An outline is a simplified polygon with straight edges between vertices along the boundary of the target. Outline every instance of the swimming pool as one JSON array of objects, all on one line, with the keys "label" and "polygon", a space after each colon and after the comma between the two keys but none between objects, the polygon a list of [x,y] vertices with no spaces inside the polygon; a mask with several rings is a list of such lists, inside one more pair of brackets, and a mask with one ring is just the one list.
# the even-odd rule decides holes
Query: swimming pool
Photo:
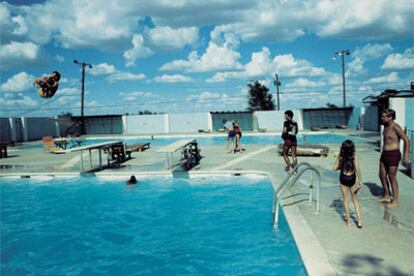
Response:
[{"label": "swimming pool", "polygon": [[52,275],[73,274],[79,275],[194,274],[251,274],[306,275],[305,269],[283,214],[277,232],[272,232],[272,189],[270,181],[266,178],[231,177],[227,178],[220,177],[188,179],[158,178],[142,179],[137,186],[126,186],[122,179],[82,178],[24,179],[2,179],[1,188],[1,265],[2,275],[30,274],[41,275]]},{"label": "swimming pool", "polygon": [[[128,144],[129,144],[150,142],[152,146],[164,146],[182,139],[196,139],[200,145],[221,145],[225,144],[225,136],[221,135],[191,136],[192,135],[181,136],[173,136],[165,137],[159,136],[154,139],[148,138],[120,138]],[[298,143],[320,144],[333,143],[341,143],[347,139],[351,139],[355,142],[366,142],[366,140],[359,137],[328,133],[322,134],[301,134],[297,136]],[[244,144],[279,144],[284,142],[279,135],[252,135],[247,134],[242,136],[241,143]],[[91,144],[116,140],[118,138],[86,138],[83,145],[89,145]]]}]

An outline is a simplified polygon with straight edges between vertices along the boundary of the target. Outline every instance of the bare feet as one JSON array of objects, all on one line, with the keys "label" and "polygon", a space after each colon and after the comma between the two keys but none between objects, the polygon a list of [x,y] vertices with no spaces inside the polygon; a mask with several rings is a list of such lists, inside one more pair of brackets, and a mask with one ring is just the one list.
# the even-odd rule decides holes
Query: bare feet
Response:
[{"label": "bare feet", "polygon": [[391,203],[391,198],[389,197],[384,197],[380,199],[377,201],[380,203]]},{"label": "bare feet", "polygon": [[362,227],[362,223],[361,222],[357,222],[356,224],[357,228],[361,229]]},{"label": "bare feet", "polygon": [[351,222],[350,219],[346,219],[346,223],[348,227],[351,226]]},{"label": "bare feet", "polygon": [[386,204],[386,207],[389,208],[394,208],[398,207],[398,201],[394,200],[390,203]]},{"label": "bare feet", "polygon": [[358,185],[354,185],[354,187],[352,189],[352,193],[356,193],[355,194],[362,188],[362,185],[356,184]]}]

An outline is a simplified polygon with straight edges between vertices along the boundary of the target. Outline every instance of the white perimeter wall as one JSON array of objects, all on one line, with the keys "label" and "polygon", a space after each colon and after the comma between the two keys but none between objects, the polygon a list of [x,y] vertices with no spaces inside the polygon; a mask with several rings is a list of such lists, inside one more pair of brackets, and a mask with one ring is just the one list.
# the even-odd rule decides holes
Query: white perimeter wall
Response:
[{"label": "white perimeter wall", "polygon": [[[253,113],[254,120],[257,120],[257,127],[266,129],[269,131],[279,131],[283,130],[283,124],[285,120],[284,115],[284,110],[282,111],[257,111]],[[303,120],[302,111],[300,110],[291,110],[294,114],[294,119],[298,124],[299,130],[303,130]]]},{"label": "white perimeter wall", "polygon": [[160,115],[135,115],[123,116],[124,130],[123,129],[124,134],[151,134],[168,133],[169,129],[168,122],[168,114],[162,114]]},{"label": "white perimeter wall", "polygon": [[206,129],[212,130],[212,126],[208,125],[211,120],[209,118],[211,115],[208,113],[189,113],[185,114],[169,114],[169,122],[170,126],[169,129],[171,133],[185,133],[198,132],[198,130],[208,130]]}]

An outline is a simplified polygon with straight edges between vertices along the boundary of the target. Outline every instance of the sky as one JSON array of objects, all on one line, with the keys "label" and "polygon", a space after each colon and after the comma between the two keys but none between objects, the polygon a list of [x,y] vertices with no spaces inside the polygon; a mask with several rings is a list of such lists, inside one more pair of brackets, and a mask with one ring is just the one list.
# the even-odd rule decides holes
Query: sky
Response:
[{"label": "sky", "polygon": [[[205,0],[201,1],[181,0],[144,0],[136,1],[114,0],[50,0],[46,1],[0,1],[1,40],[0,45],[0,117],[33,117],[54,116],[69,112],[74,115],[80,115],[81,99],[81,66],[73,63],[73,59],[93,65],[85,71],[85,115],[134,114],[146,110],[159,113],[181,113],[217,111],[238,111],[247,109],[249,83],[257,81],[269,88],[276,102],[275,73],[280,77],[280,110],[319,107],[326,107],[327,103],[343,106],[341,56],[334,57],[334,53],[349,49],[350,55],[344,56],[346,81],[346,101],[348,105],[361,106],[363,97],[379,94],[386,89],[408,90],[414,78],[414,2],[410,0],[321,0],[317,1],[277,0]],[[62,75],[57,94],[51,99],[40,98],[32,81],[56,70]]]}]

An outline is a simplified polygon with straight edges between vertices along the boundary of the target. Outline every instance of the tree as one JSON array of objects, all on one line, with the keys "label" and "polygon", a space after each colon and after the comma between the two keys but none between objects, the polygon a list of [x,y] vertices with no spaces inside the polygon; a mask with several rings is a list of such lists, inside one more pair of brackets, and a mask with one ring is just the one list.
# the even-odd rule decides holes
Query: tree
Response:
[{"label": "tree", "polygon": [[267,110],[275,110],[275,105],[273,101],[272,95],[268,93],[270,91],[269,90],[266,86],[262,85],[257,81],[256,81],[252,84],[248,84],[249,90],[249,98],[248,103],[249,107],[247,109],[248,111]]}]

